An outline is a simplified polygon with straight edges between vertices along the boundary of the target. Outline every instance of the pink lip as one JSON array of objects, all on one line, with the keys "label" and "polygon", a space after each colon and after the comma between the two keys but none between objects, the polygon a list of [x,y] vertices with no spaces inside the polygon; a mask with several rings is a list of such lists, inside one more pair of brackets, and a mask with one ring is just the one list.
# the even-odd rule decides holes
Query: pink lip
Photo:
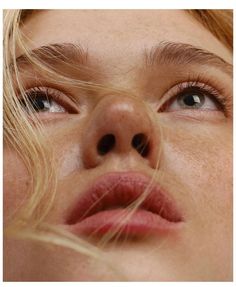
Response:
[{"label": "pink lip", "polygon": [[[139,173],[130,172],[128,173],[109,173],[99,178],[79,199],[73,208],[66,221],[72,233],[80,235],[103,235],[110,231],[117,231],[121,235],[139,236],[149,233],[165,234],[178,229],[181,222],[183,222],[183,218],[170,196],[158,184],[154,183],[150,184],[151,178]],[[137,210],[129,216],[128,214],[127,207],[141,196],[145,192],[146,197]]]}]

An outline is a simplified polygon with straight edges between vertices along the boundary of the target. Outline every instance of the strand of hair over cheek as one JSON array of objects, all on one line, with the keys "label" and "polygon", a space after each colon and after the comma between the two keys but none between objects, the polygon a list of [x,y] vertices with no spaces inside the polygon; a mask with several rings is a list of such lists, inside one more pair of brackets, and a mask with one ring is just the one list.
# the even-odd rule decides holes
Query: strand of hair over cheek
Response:
[{"label": "strand of hair over cheek", "polygon": [[[19,80],[17,66],[15,61],[16,55],[16,46],[20,37],[19,30],[19,12],[13,10],[6,13],[4,20],[5,27],[4,48],[5,54],[4,87],[4,137],[5,143],[13,147],[22,159],[26,166],[32,179],[34,186],[33,190],[29,190],[31,195],[27,203],[24,208],[22,208],[18,214],[18,220],[15,221],[14,226],[19,226],[19,228],[27,224],[37,225],[46,215],[50,209],[55,195],[55,188],[48,189],[46,188],[51,182],[51,187],[56,184],[52,180],[53,169],[50,166],[45,155],[45,152],[43,148],[43,134],[39,124],[38,126],[37,133],[27,119],[21,108],[15,92],[12,76],[12,70],[14,71],[15,77],[22,94],[24,90]],[[44,198],[44,203],[43,208],[41,203]],[[11,64],[14,69],[9,69]],[[51,194],[47,191],[51,190]]]},{"label": "strand of hair over cheek", "polygon": [[31,240],[37,242],[41,242],[46,244],[50,244],[68,249],[84,255],[94,259],[106,265],[113,274],[116,275],[119,280],[127,280],[126,276],[121,272],[120,272],[118,267],[109,259],[101,249],[78,237],[64,230],[59,227],[45,223],[42,223],[34,229],[30,228],[29,229],[25,228],[19,232],[15,229],[13,229],[9,232],[11,237],[12,236],[17,239],[24,240]]}]

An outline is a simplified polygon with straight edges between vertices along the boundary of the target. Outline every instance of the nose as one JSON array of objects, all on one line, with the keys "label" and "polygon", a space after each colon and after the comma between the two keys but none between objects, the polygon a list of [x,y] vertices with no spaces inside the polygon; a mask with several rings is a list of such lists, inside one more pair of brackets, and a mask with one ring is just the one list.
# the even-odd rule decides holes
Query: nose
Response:
[{"label": "nose", "polygon": [[108,95],[104,97],[98,104],[92,112],[89,120],[84,128],[84,133],[82,139],[82,147],[83,163],[86,168],[92,168],[102,164],[110,155],[125,156],[133,156],[144,161],[154,168],[156,167],[159,148],[160,144],[159,143],[160,138],[157,135],[156,127],[155,127],[147,109],[143,102],[135,98]]}]

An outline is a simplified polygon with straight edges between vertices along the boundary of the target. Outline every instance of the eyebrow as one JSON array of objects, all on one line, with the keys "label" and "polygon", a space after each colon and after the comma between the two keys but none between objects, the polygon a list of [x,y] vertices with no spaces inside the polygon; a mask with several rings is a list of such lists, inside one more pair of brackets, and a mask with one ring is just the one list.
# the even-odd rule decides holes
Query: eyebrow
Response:
[{"label": "eyebrow", "polygon": [[30,56],[38,60],[42,61],[46,64],[53,64],[57,62],[58,61],[62,62],[66,64],[72,63],[81,64],[86,64],[88,61],[88,54],[86,50],[80,45],[79,44],[65,43],[54,43],[56,44],[45,45],[35,49],[29,51],[29,56],[25,54],[21,55],[20,56],[16,58],[16,63],[20,65],[23,64],[27,64],[31,62],[29,57]]},{"label": "eyebrow", "polygon": [[[148,50],[144,50],[144,54],[145,64],[148,68],[149,66],[172,65],[204,65],[216,67],[228,75],[232,76],[233,66],[218,55],[204,49],[189,44],[178,42],[160,42],[160,43]],[[88,51],[78,44],[66,43],[54,43],[56,44],[45,45],[38,48],[34,49],[29,52],[30,56],[42,61],[46,64],[57,64],[58,62],[66,64],[71,64],[75,63],[77,64],[86,65],[88,61]],[[30,64],[30,60],[26,53],[16,58],[17,65],[21,66],[21,64]]]},{"label": "eyebrow", "polygon": [[175,65],[204,65],[216,67],[228,75],[232,76],[232,72],[233,68],[232,64],[229,63],[219,56],[211,52],[206,50],[199,47],[194,46],[190,44],[174,42],[161,42],[161,43],[153,47],[149,50],[145,50],[144,54],[146,66]]}]

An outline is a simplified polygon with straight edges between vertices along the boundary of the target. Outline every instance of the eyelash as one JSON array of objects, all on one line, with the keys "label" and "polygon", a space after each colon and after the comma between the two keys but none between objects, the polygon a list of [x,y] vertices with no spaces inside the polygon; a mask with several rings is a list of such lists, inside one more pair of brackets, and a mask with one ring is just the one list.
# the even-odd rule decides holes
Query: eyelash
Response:
[{"label": "eyelash", "polygon": [[[78,114],[79,112],[77,107],[73,100],[66,94],[63,93],[63,92],[53,88],[47,87],[42,87],[34,87],[29,89],[25,91],[25,98],[29,101],[35,99],[40,96],[53,101],[65,108],[68,113],[74,114]],[[22,105],[26,106],[26,100],[22,99],[20,100]],[[32,103],[29,104],[32,106]]]},{"label": "eyelash", "polygon": [[227,114],[229,109],[229,104],[225,96],[224,95],[224,90],[219,88],[215,89],[211,83],[205,79],[201,79],[199,76],[196,80],[196,77],[195,80],[191,80],[190,78],[186,81],[177,84],[171,88],[170,89],[169,88],[167,93],[164,93],[168,96],[164,96],[161,101],[159,105],[158,112],[164,112],[167,107],[176,99],[182,94],[189,91],[197,92],[209,97],[214,101],[215,101],[219,108],[226,114]]}]

